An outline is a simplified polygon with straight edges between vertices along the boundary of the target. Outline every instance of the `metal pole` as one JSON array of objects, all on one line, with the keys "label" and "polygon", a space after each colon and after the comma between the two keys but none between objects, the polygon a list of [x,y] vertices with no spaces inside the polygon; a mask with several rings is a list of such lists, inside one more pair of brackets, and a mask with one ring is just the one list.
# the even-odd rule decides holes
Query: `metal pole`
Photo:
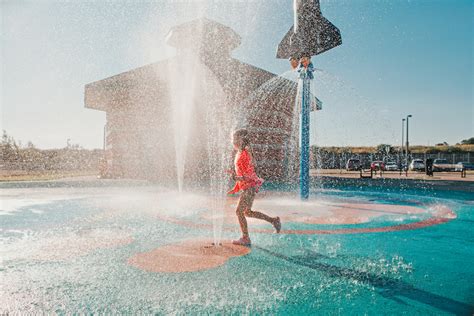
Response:
[{"label": "metal pole", "polygon": [[404,151],[403,147],[404,148],[403,144],[404,140],[404,127],[405,119],[402,119],[402,133],[401,142],[399,160],[400,174],[401,176],[402,170],[402,163]]},{"label": "metal pole", "polygon": [[305,200],[309,198],[309,163],[310,149],[309,145],[310,119],[310,78],[305,78],[301,80],[303,85],[302,90],[301,119],[301,133],[300,137],[301,141],[300,166],[300,195],[301,199]]},{"label": "metal pole", "polygon": [[409,146],[409,118],[413,116],[411,115],[407,115],[406,120],[406,165],[408,170],[408,164]]}]

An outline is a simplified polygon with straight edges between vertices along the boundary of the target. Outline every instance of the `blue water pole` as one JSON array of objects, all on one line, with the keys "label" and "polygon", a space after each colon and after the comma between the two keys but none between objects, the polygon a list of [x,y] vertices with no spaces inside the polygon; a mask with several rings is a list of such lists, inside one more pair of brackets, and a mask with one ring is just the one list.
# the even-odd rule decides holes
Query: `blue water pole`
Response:
[{"label": "blue water pole", "polygon": [[302,79],[302,87],[301,96],[302,94],[300,125],[300,194],[301,199],[305,200],[309,198],[309,172],[310,150],[309,142],[310,128],[310,80],[312,80],[308,78]]}]

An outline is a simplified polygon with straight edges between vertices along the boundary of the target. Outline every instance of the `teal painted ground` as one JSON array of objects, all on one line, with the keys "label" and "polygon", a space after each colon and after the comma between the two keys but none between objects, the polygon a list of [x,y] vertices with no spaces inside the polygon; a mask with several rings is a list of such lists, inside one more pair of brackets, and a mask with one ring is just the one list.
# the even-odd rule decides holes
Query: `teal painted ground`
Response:
[{"label": "teal painted ground", "polygon": [[[1,190],[2,204],[0,231],[2,260],[0,268],[2,294],[0,300],[0,312],[49,312],[68,313],[73,312],[168,313],[197,314],[219,313],[234,314],[247,313],[293,315],[311,314],[370,315],[393,314],[420,315],[470,315],[474,310],[474,197],[468,192],[439,191],[415,189],[401,191],[370,188],[357,189],[348,187],[313,192],[312,199],[343,201],[354,200],[375,203],[450,207],[458,217],[446,223],[414,230],[390,232],[337,235],[287,235],[253,234],[252,252],[246,256],[232,259],[223,266],[207,271],[177,274],[149,273],[127,265],[127,260],[134,254],[193,237],[211,237],[213,232],[192,229],[161,221],[156,217],[157,213],[173,211],[175,201],[163,201],[167,195],[156,196],[162,189],[155,186],[138,187],[66,188],[5,188]],[[79,246],[70,241],[92,235],[98,239],[111,240],[131,236],[134,240],[128,244],[96,249],[85,253],[74,251]],[[413,217],[401,218],[384,217],[355,227],[378,227],[417,221]],[[285,228],[327,228],[331,225],[309,225],[285,223]],[[175,216],[185,216],[201,211],[197,204],[194,210],[175,209]],[[237,238],[237,233],[225,233],[224,239]],[[339,225],[334,228],[349,227],[353,225]]]}]

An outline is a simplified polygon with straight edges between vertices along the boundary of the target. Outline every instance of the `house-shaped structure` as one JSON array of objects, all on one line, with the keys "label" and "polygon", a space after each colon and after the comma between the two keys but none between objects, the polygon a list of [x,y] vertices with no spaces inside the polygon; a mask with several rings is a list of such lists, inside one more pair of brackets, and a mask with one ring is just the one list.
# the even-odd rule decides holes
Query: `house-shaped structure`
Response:
[{"label": "house-shaped structure", "polygon": [[[188,81],[176,89],[176,77],[181,71],[178,66],[185,60],[194,60],[202,66],[200,72],[206,72],[206,79],[203,84],[199,75],[193,79],[192,85],[197,92],[191,96],[193,102],[198,104],[207,102],[218,85],[219,102],[229,110],[224,114],[231,117],[235,126],[248,128],[253,135],[252,148],[258,175],[266,179],[282,179],[288,176],[288,156],[291,136],[294,129],[294,104],[296,92],[296,83],[259,68],[240,61],[231,56],[232,50],[240,45],[240,36],[230,28],[214,21],[206,19],[199,19],[172,28],[166,43],[176,48],[177,53],[175,57],[144,66],[85,85],[85,107],[106,112],[105,147],[108,176],[170,181],[176,181],[176,139],[173,135],[173,102],[192,87]],[[209,137],[203,127],[205,120],[197,105],[189,121],[187,147],[194,149],[186,151],[185,178],[192,178],[202,170],[202,165],[209,153],[205,148]],[[229,154],[231,157],[230,134],[229,136]]]}]

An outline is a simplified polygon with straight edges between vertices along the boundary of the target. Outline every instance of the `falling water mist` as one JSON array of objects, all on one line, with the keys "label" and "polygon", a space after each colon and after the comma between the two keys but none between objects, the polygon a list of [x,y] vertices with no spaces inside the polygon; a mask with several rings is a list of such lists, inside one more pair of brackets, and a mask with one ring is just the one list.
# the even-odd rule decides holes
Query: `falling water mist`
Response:
[{"label": "falling water mist", "polygon": [[229,180],[225,171],[230,167],[231,149],[230,136],[233,123],[230,107],[224,91],[214,73],[206,64],[206,53],[203,49],[202,44],[198,42],[185,49],[179,49],[173,63],[169,63],[168,82],[176,157],[176,172],[179,193],[187,192],[190,187],[201,186],[200,191],[208,192],[210,199],[209,207],[212,211],[213,231],[213,238],[214,244],[219,245],[221,240],[227,189]]}]

